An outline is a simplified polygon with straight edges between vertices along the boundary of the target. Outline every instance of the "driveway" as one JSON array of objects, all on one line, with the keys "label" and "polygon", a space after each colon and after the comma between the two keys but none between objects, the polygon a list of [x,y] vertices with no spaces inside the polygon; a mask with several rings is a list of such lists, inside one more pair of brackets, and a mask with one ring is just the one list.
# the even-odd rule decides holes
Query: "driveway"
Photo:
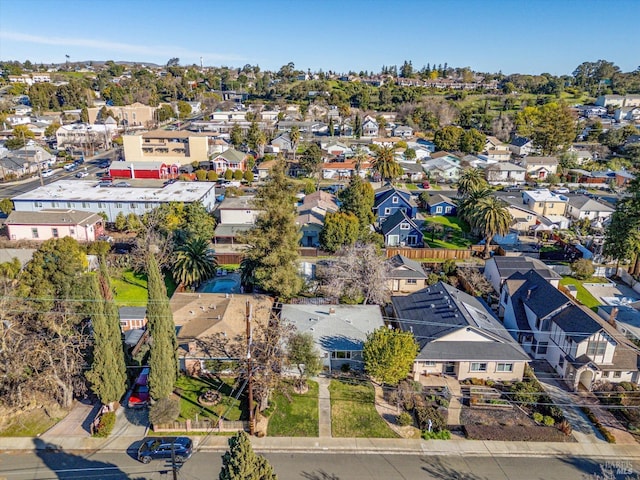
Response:
[{"label": "driveway", "polygon": [[546,361],[532,361],[530,364],[534,370],[537,378],[545,391],[551,398],[553,402],[563,413],[573,430],[573,436],[580,443],[607,443],[606,441],[587,417],[578,407],[572,405],[580,405],[582,401],[579,396],[567,390],[562,381]]}]

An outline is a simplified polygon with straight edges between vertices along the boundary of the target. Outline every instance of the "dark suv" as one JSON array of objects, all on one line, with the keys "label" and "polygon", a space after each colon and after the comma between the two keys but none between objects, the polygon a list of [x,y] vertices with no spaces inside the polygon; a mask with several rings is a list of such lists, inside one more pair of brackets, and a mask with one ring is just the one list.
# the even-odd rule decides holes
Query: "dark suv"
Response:
[{"label": "dark suv", "polygon": [[153,459],[172,459],[172,450],[176,462],[179,463],[185,462],[192,454],[192,449],[193,445],[191,440],[187,437],[150,437],[144,439],[142,444],[139,448],[137,457],[142,463],[147,464]]}]

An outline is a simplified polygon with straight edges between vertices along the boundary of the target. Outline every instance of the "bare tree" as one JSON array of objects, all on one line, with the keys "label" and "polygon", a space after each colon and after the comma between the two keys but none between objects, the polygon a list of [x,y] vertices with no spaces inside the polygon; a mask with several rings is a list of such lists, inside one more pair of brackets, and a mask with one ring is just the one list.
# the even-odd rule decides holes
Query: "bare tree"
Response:
[{"label": "bare tree", "polygon": [[484,275],[482,275],[478,269],[467,267],[462,267],[457,269],[457,274],[458,276],[466,287],[471,290],[469,293],[475,296],[484,296],[493,292],[493,286]]},{"label": "bare tree", "polygon": [[502,115],[497,117],[492,120],[492,134],[502,141],[508,141],[515,127],[512,118],[506,115]]},{"label": "bare tree", "polygon": [[344,248],[338,252],[334,262],[321,268],[318,273],[325,293],[329,296],[340,298],[345,297],[352,299],[364,298],[362,303],[384,305],[389,301],[390,293],[388,282],[389,266],[374,244],[357,244],[356,245]]}]

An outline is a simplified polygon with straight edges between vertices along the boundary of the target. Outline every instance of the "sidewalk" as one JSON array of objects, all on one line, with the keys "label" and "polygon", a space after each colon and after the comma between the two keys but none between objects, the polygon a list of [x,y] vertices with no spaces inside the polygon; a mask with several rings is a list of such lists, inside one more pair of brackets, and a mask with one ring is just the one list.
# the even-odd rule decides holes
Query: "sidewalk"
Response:
[{"label": "sidewalk", "polygon": [[319,388],[319,397],[318,401],[319,405],[319,437],[324,438],[331,438],[332,435],[331,430],[331,408],[329,387],[330,379],[326,377],[316,377],[312,379],[318,382]]},{"label": "sidewalk", "polygon": [[[586,457],[604,459],[619,459],[640,460],[640,448],[636,445],[596,444],[533,442],[513,442],[458,440],[376,439],[350,438],[252,437],[252,444],[258,453],[284,453],[391,454],[441,456],[550,457]],[[39,438],[0,438],[0,451],[12,452],[42,450],[56,450],[113,453],[120,453],[137,449],[141,440],[140,436],[122,436],[105,439],[63,436],[46,440]],[[224,436],[192,436],[197,452],[220,452],[228,450],[228,438]]]}]

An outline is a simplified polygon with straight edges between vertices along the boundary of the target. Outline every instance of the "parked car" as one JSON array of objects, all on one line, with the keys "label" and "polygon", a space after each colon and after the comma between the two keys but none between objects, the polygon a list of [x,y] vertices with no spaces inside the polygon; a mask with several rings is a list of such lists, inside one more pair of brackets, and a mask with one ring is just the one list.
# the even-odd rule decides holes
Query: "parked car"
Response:
[{"label": "parked car", "polygon": [[111,163],[109,160],[105,160],[107,161],[102,161],[98,164],[98,168],[102,168],[105,169],[110,167]]},{"label": "parked car", "polygon": [[50,177],[54,175],[54,171],[50,169],[46,169],[48,170],[43,170],[41,173],[42,177]]},{"label": "parked car", "polygon": [[88,172],[84,171],[82,171],[77,173],[76,173],[75,177],[78,178],[83,178],[88,176],[89,175]]},{"label": "parked car", "polygon": [[98,181],[97,187],[111,187],[113,186],[113,182],[110,180],[104,180],[104,179],[99,182]]},{"label": "parked car", "polygon": [[430,189],[430,183],[427,181],[426,181],[422,183],[422,188],[425,189]]},{"label": "parked car", "polygon": [[149,373],[150,373],[150,368],[148,367],[144,367],[139,374],[136,380],[135,384],[138,385],[147,385]]},{"label": "parked car", "polygon": [[69,172],[74,170],[77,168],[77,164],[73,163],[65,164],[63,168],[67,171],[69,171]]},{"label": "parked car", "polygon": [[556,189],[552,191],[557,194],[566,194],[570,193],[570,192],[569,188],[563,187],[560,188],[556,188]]},{"label": "parked car", "polygon": [[177,463],[182,463],[191,457],[193,445],[191,440],[187,437],[157,437],[149,438],[143,440],[142,444],[139,448],[137,457],[140,462],[147,464],[153,459],[171,459],[173,457]]},{"label": "parked car", "polygon": [[128,404],[128,408],[140,408],[145,407],[148,405],[150,398],[149,388],[148,385],[135,385],[129,397]]},{"label": "parked car", "polygon": [[131,187],[131,184],[127,182],[123,181],[119,182],[118,182],[113,186],[118,187]]},{"label": "parked car", "polygon": [[85,162],[84,157],[81,157],[74,160],[75,165],[76,164],[79,165],[84,163]]}]

